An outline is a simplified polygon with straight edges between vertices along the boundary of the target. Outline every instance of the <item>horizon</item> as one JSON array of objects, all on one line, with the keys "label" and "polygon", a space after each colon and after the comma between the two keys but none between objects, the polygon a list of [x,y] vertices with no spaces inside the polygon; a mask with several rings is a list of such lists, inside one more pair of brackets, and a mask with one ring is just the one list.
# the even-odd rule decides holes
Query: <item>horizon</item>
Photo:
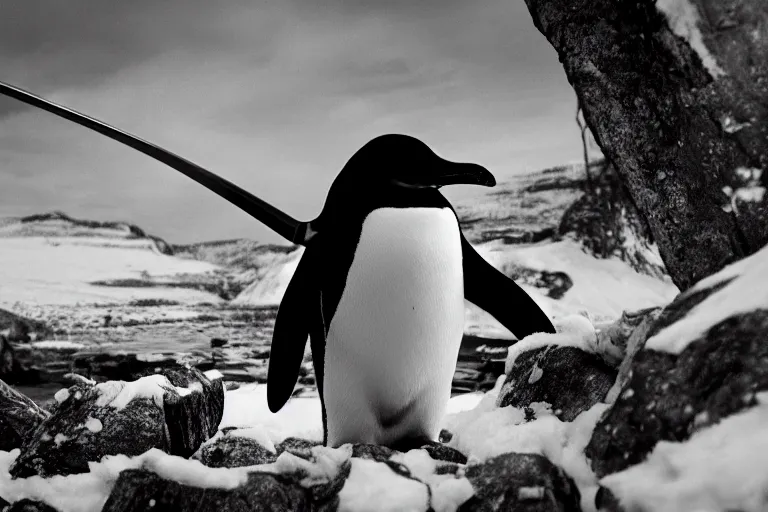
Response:
[{"label": "horizon", "polygon": [[[63,5],[33,0],[10,6],[0,24],[1,79],[151,141],[226,178],[299,219],[308,220],[319,213],[332,180],[356,150],[381,133],[406,133],[420,138],[443,157],[485,164],[501,183],[510,177],[581,160],[581,138],[575,121],[576,100],[554,50],[535,28],[523,1],[511,4],[496,0],[468,5],[461,2],[333,2],[320,8],[305,1],[254,5],[240,1],[228,3],[226,9],[200,1],[157,3],[147,0],[109,5],[74,0]],[[243,238],[271,244],[283,239],[234,206],[174,170],[110,139],[9,98],[0,97],[0,218],[60,210],[77,219],[127,221],[176,244]],[[451,202],[484,192],[478,187],[458,186],[444,191]]]}]

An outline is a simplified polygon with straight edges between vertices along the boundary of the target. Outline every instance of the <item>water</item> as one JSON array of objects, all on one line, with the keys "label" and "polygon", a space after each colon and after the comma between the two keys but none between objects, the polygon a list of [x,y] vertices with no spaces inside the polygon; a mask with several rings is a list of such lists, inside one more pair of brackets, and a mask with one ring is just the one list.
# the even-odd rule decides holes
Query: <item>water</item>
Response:
[{"label": "water", "polygon": [[[261,310],[244,319],[242,310],[230,311],[217,309],[215,314],[201,315],[191,320],[158,322],[154,320],[115,327],[91,327],[56,336],[58,340],[72,342],[69,347],[41,350],[32,345],[18,344],[16,350],[18,359],[28,368],[35,370],[26,381],[14,386],[34,400],[41,403],[52,398],[53,394],[69,382],[63,376],[72,371],[97,380],[131,379],[133,373],[167,363],[184,362],[197,366],[203,370],[215,368],[222,372],[228,381],[265,383],[269,350],[276,310]],[[453,394],[490,389],[503,371],[503,361],[509,341],[465,336],[461,348],[453,383]],[[308,393],[315,390],[314,377],[307,343],[307,351],[298,386]],[[222,348],[212,348],[210,341],[215,338],[227,341]],[[154,318],[153,314],[145,314],[145,318]]]}]

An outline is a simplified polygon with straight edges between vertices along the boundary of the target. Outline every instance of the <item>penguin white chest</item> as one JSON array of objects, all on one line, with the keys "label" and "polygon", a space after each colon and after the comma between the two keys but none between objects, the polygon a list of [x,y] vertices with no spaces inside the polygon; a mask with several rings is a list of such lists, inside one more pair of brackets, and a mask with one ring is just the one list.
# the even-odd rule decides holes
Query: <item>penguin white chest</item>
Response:
[{"label": "penguin white chest", "polygon": [[329,444],[335,446],[348,442],[389,444],[401,438],[435,438],[448,400],[464,327],[464,301],[461,240],[457,220],[449,208],[383,208],[373,211],[365,220],[341,299],[327,331],[324,382],[324,396],[327,418]]}]

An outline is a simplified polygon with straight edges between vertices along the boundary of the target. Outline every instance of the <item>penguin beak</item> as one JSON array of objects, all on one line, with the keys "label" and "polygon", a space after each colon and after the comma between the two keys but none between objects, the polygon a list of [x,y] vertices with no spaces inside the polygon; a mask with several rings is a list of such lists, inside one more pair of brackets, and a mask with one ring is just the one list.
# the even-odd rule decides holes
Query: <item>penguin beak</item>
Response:
[{"label": "penguin beak", "polygon": [[479,185],[488,187],[492,187],[496,185],[496,180],[492,173],[478,164],[443,161],[443,164],[439,166],[437,176],[434,177],[434,186],[438,187],[457,184]]}]

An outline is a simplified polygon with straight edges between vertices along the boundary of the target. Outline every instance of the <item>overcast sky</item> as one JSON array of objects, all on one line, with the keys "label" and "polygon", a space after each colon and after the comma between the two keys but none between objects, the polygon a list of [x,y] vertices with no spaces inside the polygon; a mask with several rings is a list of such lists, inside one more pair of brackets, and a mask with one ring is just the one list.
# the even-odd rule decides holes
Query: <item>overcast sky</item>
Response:
[{"label": "overcast sky", "polygon": [[[150,140],[221,175],[304,221],[319,213],[330,183],[350,156],[369,139],[384,133],[405,133],[421,138],[443,157],[485,164],[500,181],[510,175],[580,159],[580,139],[574,119],[575,99],[553,50],[533,25],[523,0],[374,0],[288,1],[132,0],[128,2],[80,0],[9,0],[0,7],[0,78]],[[60,210],[85,219],[130,221],[174,243],[244,237],[274,242],[280,239],[235,207],[180,174],[116,142],[5,97],[0,97],[0,217]],[[454,200],[473,191],[459,187],[445,194]]]}]

